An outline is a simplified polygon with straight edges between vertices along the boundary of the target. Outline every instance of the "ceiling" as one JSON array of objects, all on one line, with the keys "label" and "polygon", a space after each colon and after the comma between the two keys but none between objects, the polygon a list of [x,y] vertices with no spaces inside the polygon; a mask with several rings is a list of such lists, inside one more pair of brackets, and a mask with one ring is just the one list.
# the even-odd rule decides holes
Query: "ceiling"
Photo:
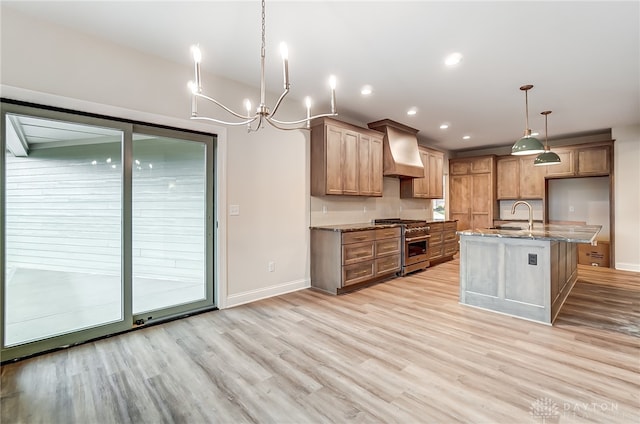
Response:
[{"label": "ceiling", "polygon": [[[288,46],[291,89],[287,102],[300,101],[301,118],[305,112],[301,99],[310,94],[315,100],[315,114],[329,108],[328,76],[333,73],[338,78],[337,103],[339,113],[350,121],[368,122],[389,118],[419,130],[418,139],[439,149],[460,150],[509,144],[521,137],[525,126],[525,98],[519,87],[527,83],[535,86],[529,93],[529,127],[544,136],[543,110],[553,110],[549,118],[549,139],[640,123],[640,1],[467,2],[453,1],[266,1],[266,74],[268,91],[278,92],[282,83],[282,64],[278,45],[285,40]],[[199,42],[203,55],[202,70],[258,87],[259,81],[260,29],[260,1],[150,1],[20,2],[2,1],[2,6],[179,63],[192,68],[189,46]],[[446,54],[460,51],[463,61],[451,69],[443,64]],[[359,92],[364,85],[372,85],[373,93],[365,98]],[[415,106],[417,115],[408,117],[406,111]],[[205,94],[211,94],[205,76],[203,83]],[[242,110],[242,98],[230,107]],[[438,128],[446,121],[451,126],[445,130]]]}]

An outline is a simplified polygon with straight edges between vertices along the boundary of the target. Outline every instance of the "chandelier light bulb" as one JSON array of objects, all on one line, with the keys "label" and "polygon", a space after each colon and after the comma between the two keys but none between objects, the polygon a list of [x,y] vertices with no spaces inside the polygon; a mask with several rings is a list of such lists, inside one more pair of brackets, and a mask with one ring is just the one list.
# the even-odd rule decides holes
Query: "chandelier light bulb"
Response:
[{"label": "chandelier light bulb", "polygon": [[252,114],[251,113],[252,105],[250,100],[248,99],[246,99],[245,102],[245,107],[247,111],[248,115]]},{"label": "chandelier light bulb", "polygon": [[198,90],[196,85],[193,81],[189,81],[187,85],[190,92],[194,94],[197,93]]},{"label": "chandelier light bulb", "polygon": [[310,109],[312,102],[311,98],[307,96],[306,98],[305,96],[305,105],[307,109]]},{"label": "chandelier light bulb", "polygon": [[288,58],[288,49],[286,43],[282,42],[280,45],[280,48],[282,59],[287,60]]},{"label": "chandelier light bulb", "polygon": [[192,47],[191,45],[191,50],[194,62],[199,63],[201,62],[202,58],[201,50],[200,49],[197,45],[193,45]]},{"label": "chandelier light bulb", "polygon": [[330,88],[333,90],[337,89],[336,88],[337,82],[335,75],[331,75],[329,79]]}]

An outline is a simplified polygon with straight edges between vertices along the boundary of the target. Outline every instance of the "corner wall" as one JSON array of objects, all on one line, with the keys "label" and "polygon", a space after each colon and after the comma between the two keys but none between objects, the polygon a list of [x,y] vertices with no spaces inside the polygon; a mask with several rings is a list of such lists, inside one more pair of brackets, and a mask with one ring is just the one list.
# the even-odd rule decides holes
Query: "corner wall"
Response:
[{"label": "corner wall", "polygon": [[640,272],[640,125],[613,128],[614,148],[615,207],[615,269]]}]

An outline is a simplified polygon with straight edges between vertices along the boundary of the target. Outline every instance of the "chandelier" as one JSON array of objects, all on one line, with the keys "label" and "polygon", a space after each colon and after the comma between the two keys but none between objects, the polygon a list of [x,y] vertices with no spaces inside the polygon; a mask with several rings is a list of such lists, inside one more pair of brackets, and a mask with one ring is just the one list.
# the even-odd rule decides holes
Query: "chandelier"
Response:
[{"label": "chandelier", "polygon": [[[189,81],[189,87],[192,93],[191,112],[191,119],[209,121],[224,125],[235,126],[246,125],[248,132],[256,131],[264,127],[265,121],[274,127],[282,130],[309,129],[311,120],[318,118],[336,116],[336,99],[335,95],[336,81],[335,77],[331,76],[329,81],[331,93],[331,112],[311,116],[311,101],[310,97],[305,97],[306,118],[293,121],[287,121],[279,120],[274,117],[285,96],[289,93],[290,87],[288,64],[288,53],[285,43],[281,44],[283,67],[284,90],[272,108],[266,107],[265,60],[265,1],[262,0],[262,14],[260,66],[260,102],[253,114],[250,100],[245,100],[246,114],[238,113],[215,99],[204,94],[202,88],[200,66],[202,55],[198,46],[191,46],[195,67],[195,81]],[[197,111],[198,99],[203,99],[216,105],[239,120],[234,122],[222,120],[210,117],[199,116]]]}]

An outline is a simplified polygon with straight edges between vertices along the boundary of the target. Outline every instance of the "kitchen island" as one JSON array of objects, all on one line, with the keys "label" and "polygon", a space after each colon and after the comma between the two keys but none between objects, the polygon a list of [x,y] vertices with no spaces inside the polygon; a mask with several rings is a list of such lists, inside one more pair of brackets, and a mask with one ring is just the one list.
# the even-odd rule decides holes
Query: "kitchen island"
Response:
[{"label": "kitchen island", "polygon": [[547,324],[552,324],[577,279],[577,243],[593,243],[602,226],[535,225],[532,230],[516,227],[457,231],[460,238],[460,303]]}]

